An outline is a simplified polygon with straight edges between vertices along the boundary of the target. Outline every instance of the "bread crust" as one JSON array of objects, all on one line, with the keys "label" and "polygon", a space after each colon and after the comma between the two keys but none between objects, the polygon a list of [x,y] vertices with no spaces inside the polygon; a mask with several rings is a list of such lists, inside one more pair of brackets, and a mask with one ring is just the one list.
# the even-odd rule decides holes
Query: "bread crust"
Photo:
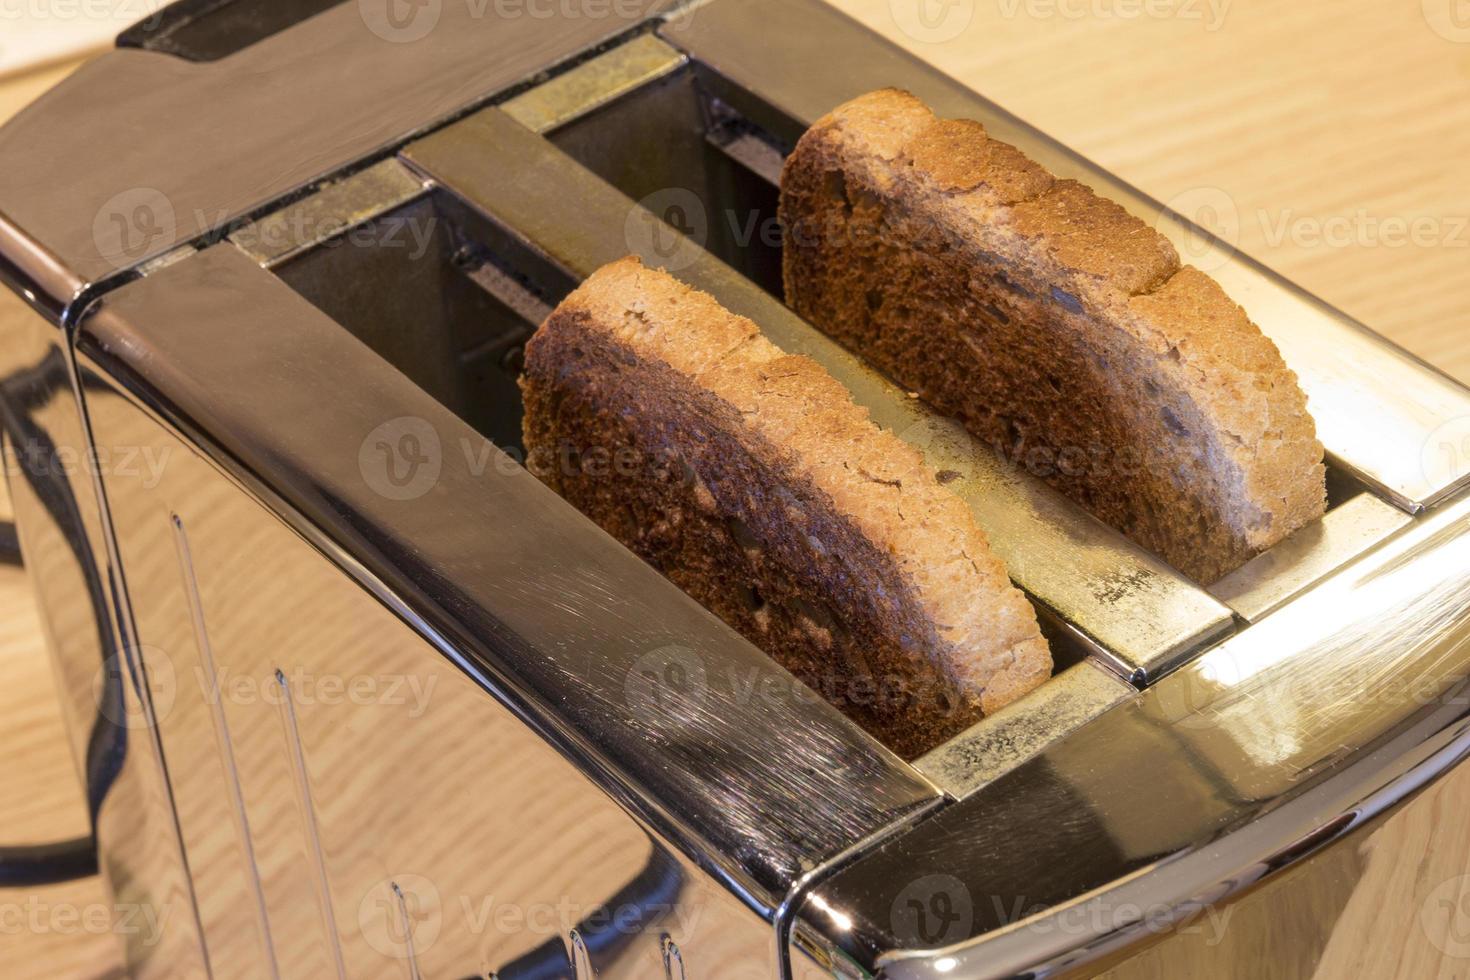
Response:
[{"label": "bread crust", "polygon": [[[731,314],[710,297],[630,258],[603,268],[560,305],[527,345],[525,441],[532,470],[573,504],[901,755],[917,756],[1044,682],[1053,666],[1031,605],[1010,582],[966,505],[942,485],[917,451],[873,424],[840,384],[809,358],[786,355],[763,337],[753,322]],[[612,465],[586,465],[596,449],[614,457]]]},{"label": "bread crust", "polygon": [[938,119],[918,98],[898,90],[882,90],[843,105],[811,127],[787,161],[781,182],[786,294],[791,308],[946,413],[956,416],[977,436],[1202,583],[1211,583],[1325,513],[1325,456],[1299,384],[1274,345],[1208,275],[1181,263],[1171,244],[1150,227],[1076,181],[1057,179],[1014,147],[989,137],[979,122]]}]

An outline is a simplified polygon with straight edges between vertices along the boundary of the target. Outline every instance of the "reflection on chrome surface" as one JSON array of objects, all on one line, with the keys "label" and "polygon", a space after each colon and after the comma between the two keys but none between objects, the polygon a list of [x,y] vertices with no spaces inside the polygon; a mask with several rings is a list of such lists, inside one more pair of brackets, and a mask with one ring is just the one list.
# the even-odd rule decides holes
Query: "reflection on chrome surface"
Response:
[{"label": "reflection on chrome surface", "polygon": [[[950,960],[960,975],[1002,975],[1043,964],[1056,970],[1119,959],[1170,933],[1199,946],[1175,927],[1229,913],[1238,895],[1320,853],[1352,853],[1352,840],[1463,760],[1470,744],[1470,498],[1442,506],[1385,547],[975,794],[839,874],[812,897],[811,925],[831,921],[815,904],[821,900],[858,924],[852,935],[828,929],[824,941],[862,961],[883,962],[886,977],[936,977]],[[891,918],[906,885],[944,874],[934,909],[965,909],[967,935],[902,935]],[[1290,962],[1291,941],[1262,920],[1253,935],[1231,939],[1245,948],[1263,945]],[[1417,864],[1380,876],[1390,895],[1421,873]],[[1450,867],[1464,860],[1457,843],[1445,842]],[[1408,804],[1408,813],[1430,805],[1421,799]]]},{"label": "reflection on chrome surface", "polygon": [[[687,963],[721,963],[731,978],[769,976],[771,926],[642,827],[412,631],[203,460],[178,444],[157,493],[119,476],[107,481],[123,560],[138,573],[133,600],[150,659],[178,677],[171,708],[157,720],[170,767],[179,777],[178,810],[216,976],[381,976],[408,965],[424,976],[561,976],[578,959],[601,976],[638,980],[662,973],[667,946]],[[173,437],[121,398],[95,392],[90,407],[99,436],[113,444],[167,444]],[[258,873],[261,923],[249,899]]]}]

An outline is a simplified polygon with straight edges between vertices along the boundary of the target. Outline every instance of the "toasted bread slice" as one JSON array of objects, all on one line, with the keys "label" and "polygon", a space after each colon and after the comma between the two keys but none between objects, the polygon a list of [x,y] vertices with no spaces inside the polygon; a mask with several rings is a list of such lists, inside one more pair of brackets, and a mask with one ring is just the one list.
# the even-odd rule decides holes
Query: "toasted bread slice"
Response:
[{"label": "toasted bread slice", "polygon": [[1053,665],[1033,608],[1009,580],[965,504],[943,487],[917,451],[874,425],[841,385],[810,358],[786,355],[763,337],[755,323],[728,312],[711,297],[631,258],[606,266],[566,299],[528,343],[523,384],[528,465],[553,489],[895,751],[915,757],[1045,681]]},{"label": "toasted bread slice", "polygon": [[1199,581],[1209,584],[1325,513],[1324,453],[1300,386],[1275,347],[1208,275],[1181,264],[1173,246],[1152,228],[1073,180],[1058,180],[1011,145],[990,138],[976,121],[938,119],[920,100],[904,92],[885,89],[841,106],[808,131],[784,167],[781,202],[787,301],[794,310],[945,413],[959,418],[976,437],[1063,491],[1096,515]]}]

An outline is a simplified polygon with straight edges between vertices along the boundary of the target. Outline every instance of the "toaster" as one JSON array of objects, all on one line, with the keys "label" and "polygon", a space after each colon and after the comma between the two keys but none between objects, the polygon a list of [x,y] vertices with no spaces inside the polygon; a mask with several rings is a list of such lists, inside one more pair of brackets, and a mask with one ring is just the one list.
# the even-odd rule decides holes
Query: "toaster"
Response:
[{"label": "toaster", "polygon": [[[129,974],[141,977],[888,978],[1420,975],[1470,970],[1470,854],[1463,823],[1470,744],[1470,391],[818,0],[183,1],[150,17],[0,130],[0,406],[10,488]],[[783,307],[777,198],[781,163],[806,127],[847,99],[885,85],[911,90],[945,116],[974,118],[1060,176],[1080,179],[1159,229],[1249,311],[1301,379],[1329,457],[1326,518],[1204,589],[1058,495],[1033,468],[978,445]],[[707,292],[840,379],[869,414],[945,470],[1038,612],[1059,664],[1051,682],[920,758],[901,760],[541,485],[522,465],[519,375],[524,341],[559,300],[602,264],[632,253]]]}]

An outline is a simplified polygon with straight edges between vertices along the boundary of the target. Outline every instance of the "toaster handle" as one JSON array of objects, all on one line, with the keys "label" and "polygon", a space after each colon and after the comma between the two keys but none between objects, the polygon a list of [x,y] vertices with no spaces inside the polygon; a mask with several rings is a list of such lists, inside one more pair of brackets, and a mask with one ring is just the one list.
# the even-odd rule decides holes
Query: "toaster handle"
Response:
[{"label": "toaster handle", "polygon": [[[34,887],[90,877],[98,872],[96,845],[92,834],[72,840],[38,845],[0,846],[0,888]],[[18,567],[22,564],[16,527],[12,522],[0,522],[0,564]]]},{"label": "toaster handle", "polygon": [[43,886],[91,877],[99,873],[95,839],[89,836],[50,844],[10,846],[0,846],[0,888],[23,888]]}]

